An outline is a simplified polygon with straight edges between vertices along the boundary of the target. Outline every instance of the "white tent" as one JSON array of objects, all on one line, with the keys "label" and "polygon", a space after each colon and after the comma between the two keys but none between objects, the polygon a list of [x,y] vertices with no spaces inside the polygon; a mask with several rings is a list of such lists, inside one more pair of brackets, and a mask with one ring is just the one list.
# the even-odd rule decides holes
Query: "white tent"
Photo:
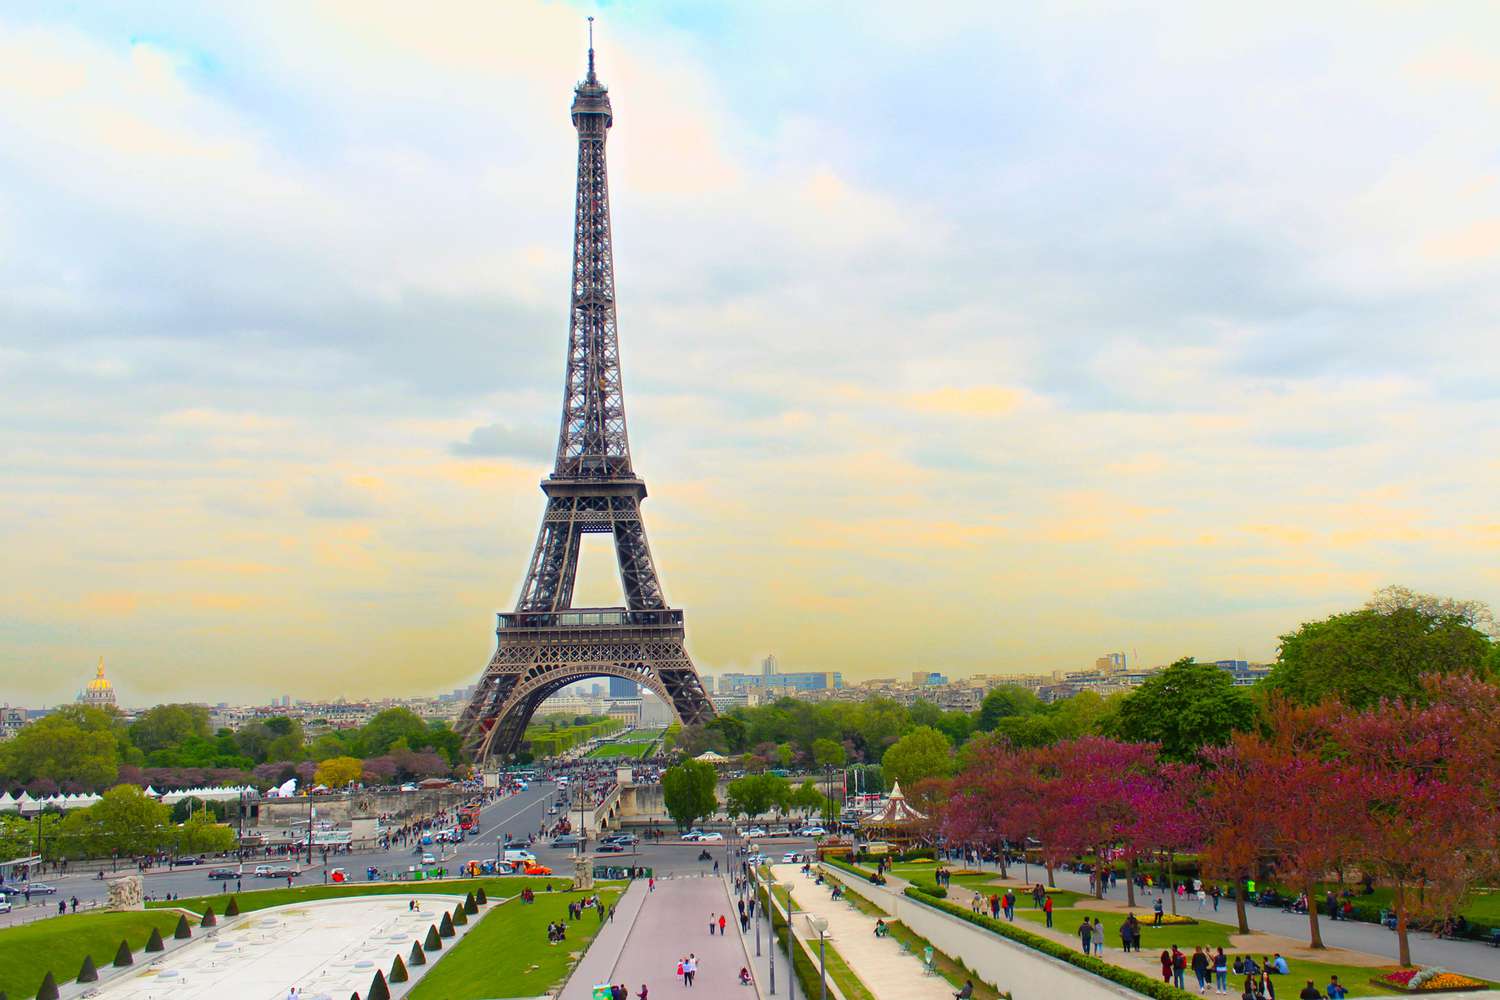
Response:
[{"label": "white tent", "polygon": [[0,793],[0,812],[9,812],[18,810],[17,801],[8,791]]},{"label": "white tent", "polygon": [[694,758],[695,760],[712,763],[722,763],[728,761],[728,758],[712,750],[708,750]]}]

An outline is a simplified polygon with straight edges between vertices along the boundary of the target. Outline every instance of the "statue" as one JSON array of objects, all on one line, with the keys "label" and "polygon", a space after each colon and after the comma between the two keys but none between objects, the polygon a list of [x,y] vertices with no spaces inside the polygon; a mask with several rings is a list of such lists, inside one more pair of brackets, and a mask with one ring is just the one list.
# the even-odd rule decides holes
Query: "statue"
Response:
[{"label": "statue", "polygon": [[574,872],[572,886],[572,890],[591,890],[594,886],[592,871],[592,859],[587,856],[575,856],[574,861]]},{"label": "statue", "polygon": [[108,886],[107,908],[111,910],[144,910],[143,880],[139,875],[126,875],[110,879]]}]

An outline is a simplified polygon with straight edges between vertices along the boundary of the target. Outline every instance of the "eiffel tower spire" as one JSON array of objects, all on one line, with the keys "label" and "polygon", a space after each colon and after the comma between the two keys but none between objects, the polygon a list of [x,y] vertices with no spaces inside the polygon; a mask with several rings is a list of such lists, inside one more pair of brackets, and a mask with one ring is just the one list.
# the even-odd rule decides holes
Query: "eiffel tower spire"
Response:
[{"label": "eiffel tower spire", "polygon": [[[619,351],[605,147],[613,116],[608,91],[596,76],[591,19],[587,77],[575,87],[570,116],[579,135],[569,333],[562,418],[553,472],[541,485],[547,499],[542,524],[514,612],[499,614],[497,649],[458,723],[467,747],[478,761],[519,750],[526,725],[541,702],[564,686],[589,677],[608,676],[630,680],[658,695],[684,724],[702,724],[715,714],[684,645],[684,613],[667,605],[639,511],[647,489],[633,471],[627,434]],[[612,534],[626,607],[575,609],[571,603],[583,533]]]}]

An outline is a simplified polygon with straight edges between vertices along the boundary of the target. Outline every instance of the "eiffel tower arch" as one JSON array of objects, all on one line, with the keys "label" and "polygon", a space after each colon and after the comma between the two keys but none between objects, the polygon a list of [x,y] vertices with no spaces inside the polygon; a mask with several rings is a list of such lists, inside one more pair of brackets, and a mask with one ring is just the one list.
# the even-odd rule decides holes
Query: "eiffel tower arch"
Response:
[{"label": "eiffel tower arch", "polygon": [[[498,614],[497,648],[458,724],[466,748],[478,762],[519,751],[525,727],[542,702],[563,687],[589,677],[608,676],[633,680],[662,699],[684,724],[702,724],[715,713],[686,649],[683,612],[667,605],[639,511],[648,491],[633,470],[626,426],[619,354],[605,146],[613,115],[607,90],[595,75],[593,43],[589,44],[587,78],[576,86],[570,115],[579,136],[571,304],[563,411],[553,473],[540,484],[546,498],[542,522],[515,611]],[[612,534],[625,603],[621,608],[575,608],[571,605],[583,533]]]}]

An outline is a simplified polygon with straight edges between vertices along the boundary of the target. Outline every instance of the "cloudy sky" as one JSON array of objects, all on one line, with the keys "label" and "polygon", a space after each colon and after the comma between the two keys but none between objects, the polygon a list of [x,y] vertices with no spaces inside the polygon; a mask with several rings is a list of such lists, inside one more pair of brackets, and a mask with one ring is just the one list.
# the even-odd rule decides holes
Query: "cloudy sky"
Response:
[{"label": "cloudy sky", "polygon": [[[849,677],[1076,668],[1119,648],[1150,664],[1184,656],[1270,658],[1279,634],[1394,582],[1459,597],[1500,598],[1500,66],[1494,3],[973,3],[747,4],[359,3],[0,5],[0,700],[32,704],[70,697],[103,653],[125,700],[435,692],[473,681],[493,648],[493,612],[512,605],[535,533],[560,410],[575,139],[566,111],[584,62],[584,15],[596,13],[599,68],[615,103],[610,155],[625,384],[637,467],[651,487],[647,524],[670,599],[687,609],[690,650],[709,672],[745,666],[773,650],[787,669],[840,669]],[[581,599],[618,602],[608,543],[595,538]]]}]

